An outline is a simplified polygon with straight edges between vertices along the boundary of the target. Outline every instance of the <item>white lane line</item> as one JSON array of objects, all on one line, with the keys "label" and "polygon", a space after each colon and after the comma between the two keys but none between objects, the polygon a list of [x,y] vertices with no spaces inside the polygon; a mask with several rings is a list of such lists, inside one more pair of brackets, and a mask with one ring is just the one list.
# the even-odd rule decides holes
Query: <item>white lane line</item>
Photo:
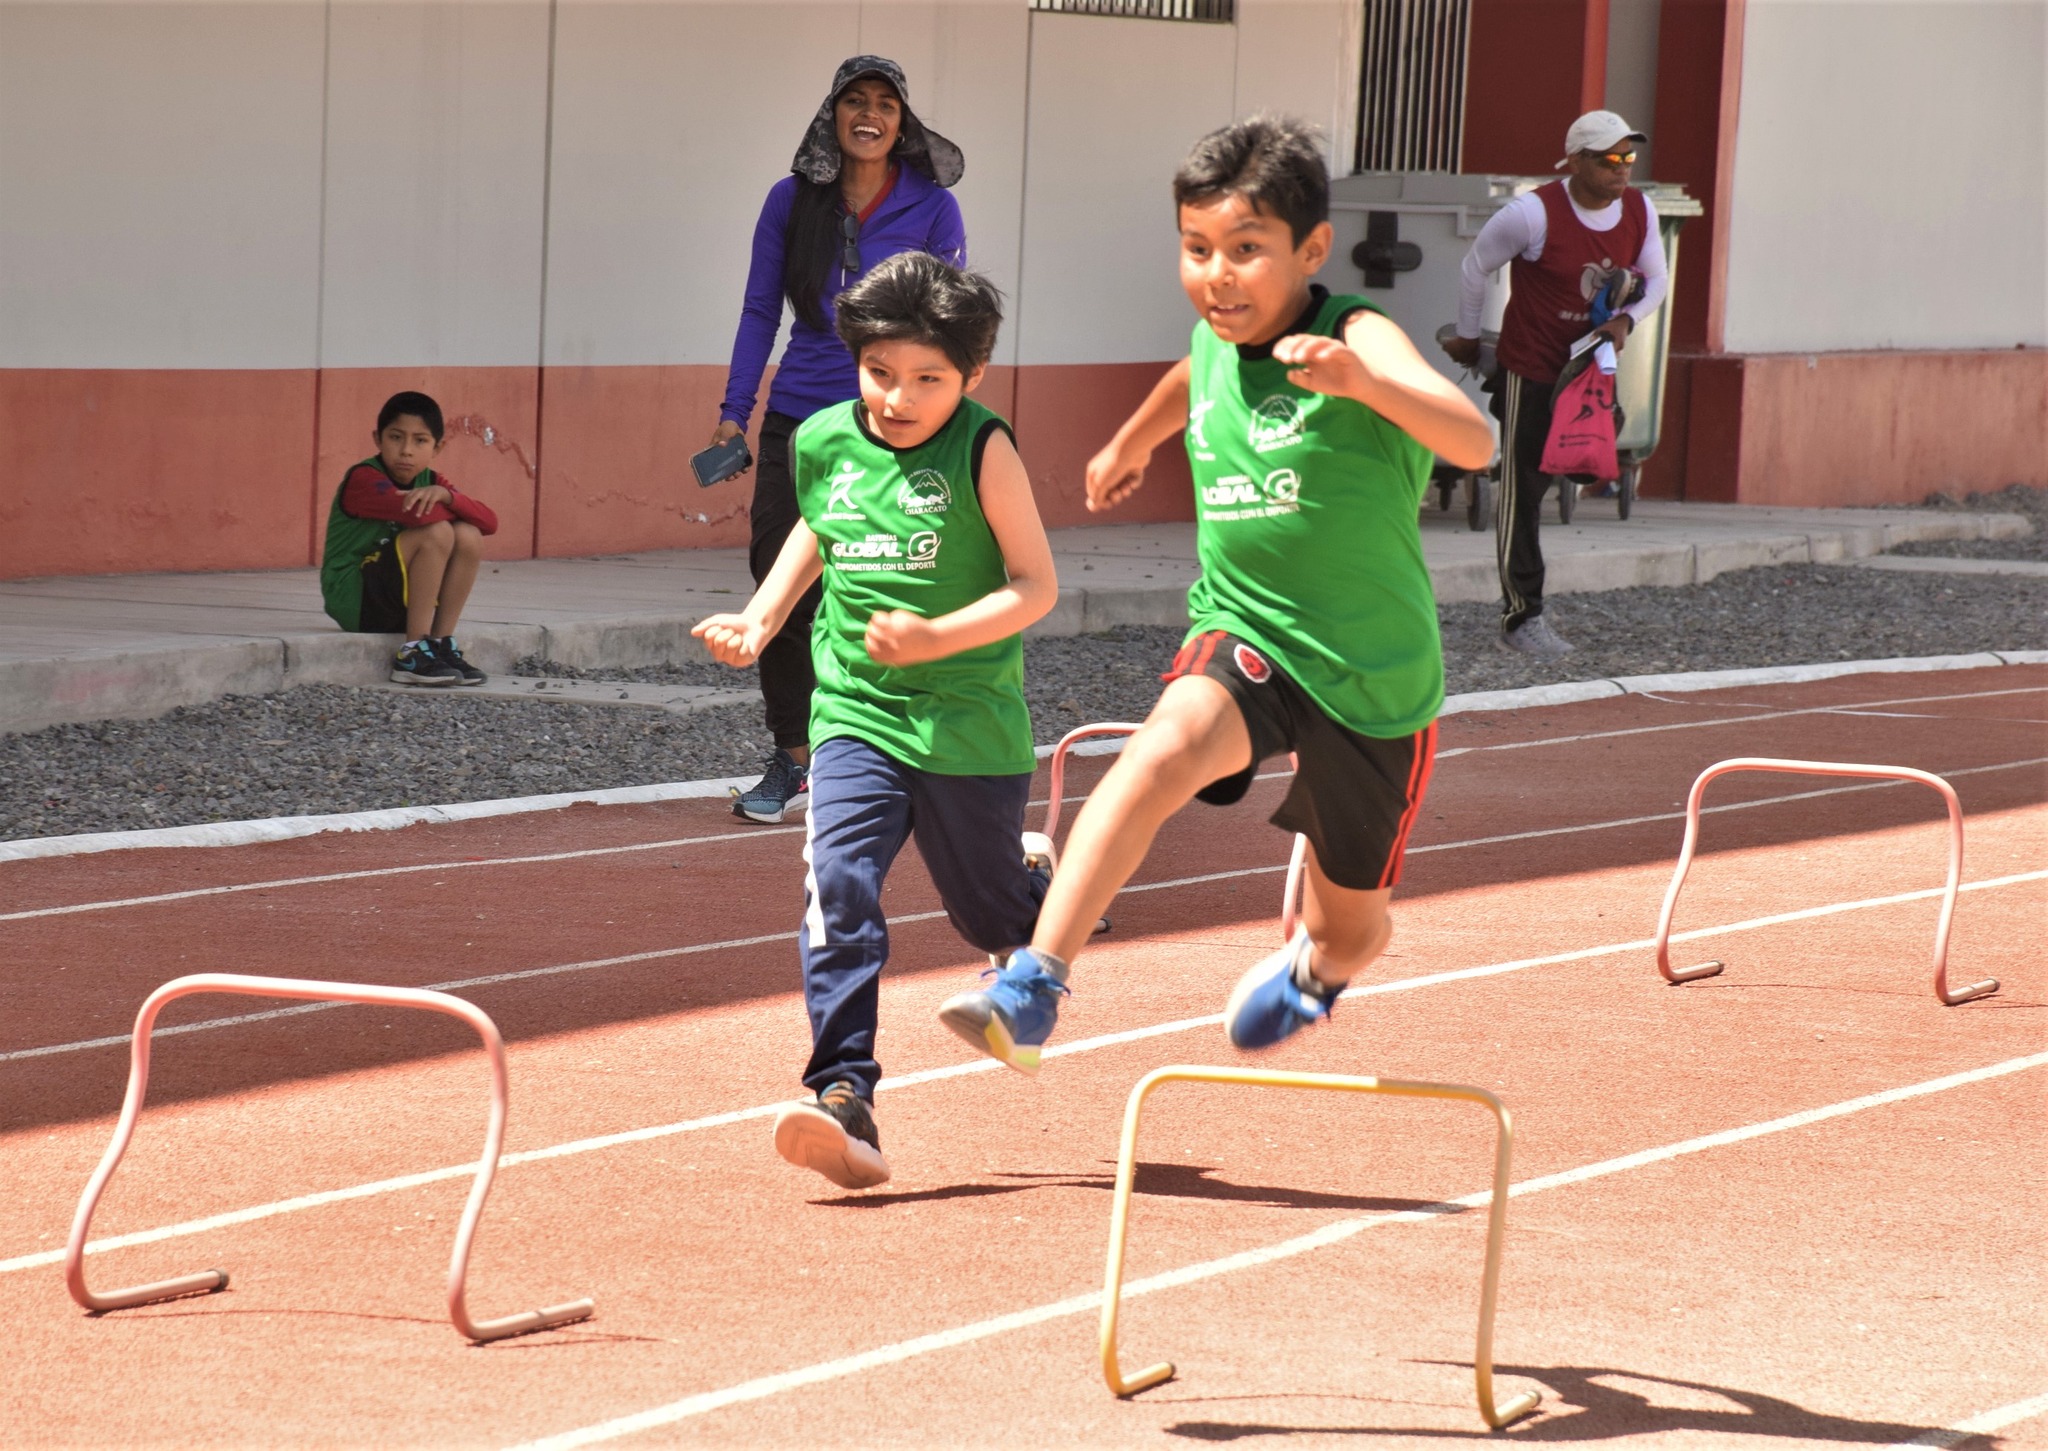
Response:
[{"label": "white lane line", "polygon": [[533,855],[406,865],[213,886],[147,895],[0,913],[0,922],[34,919],[256,891],[422,873],[557,862],[628,853],[660,850],[801,832],[801,827],[756,827],[751,830]]},{"label": "white lane line", "polygon": [[[225,885],[0,913],[0,923],[165,903],[213,896],[401,875],[563,861],[796,833],[802,827],[757,828],[745,831],[547,854],[395,866]],[[1703,721],[1684,722],[1442,750],[1436,755],[1439,760],[1475,753],[1532,748],[1652,733],[1686,730],[1818,714],[1846,713],[1870,707],[1918,702],[1972,699],[2004,695],[2038,693],[2042,687],[1866,702],[1859,705],[1817,707]],[[1074,754],[1112,754],[1125,743],[1120,740],[1075,748]],[[1291,777],[1291,770],[1257,774],[1256,781]],[[1087,800],[1085,794],[1063,797],[1063,805]],[[1032,800],[1028,807],[1046,806],[1045,800]]]},{"label": "white lane line", "polygon": [[[793,931],[675,947],[426,984],[428,990],[447,991],[792,940],[797,936]],[[1678,811],[1411,847],[1409,856],[1683,819],[1685,812]],[[347,1004],[311,1003],[158,1028],[154,1036],[161,1037],[225,1028],[332,1010]],[[1704,807],[1701,814],[1731,812],[1843,794],[1888,789],[1912,783],[1890,780],[1814,790]],[[1285,866],[1271,865],[1125,886],[1119,896],[1282,872]],[[0,1063],[127,1044],[130,1035],[120,1034],[0,1052]],[[2045,757],[1947,772],[1952,778],[2048,763]],[[941,911],[888,918],[891,925],[921,922],[945,915]]]},{"label": "white lane line", "polygon": [[[86,1254],[169,1240],[335,1203],[376,1196],[475,1174],[475,1164],[470,1162],[264,1204],[88,1242]],[[501,1167],[569,1157],[759,1119],[777,1112],[787,1099],[698,1118],[613,1133],[502,1155]],[[1346,998],[1390,994],[1654,948],[1654,939],[1647,938],[1548,955],[1482,965],[1348,989]],[[1829,904],[1671,934],[1675,943],[1939,897],[1944,889],[1932,888],[1889,896]],[[1147,1025],[1048,1047],[1043,1056],[1050,1060],[1221,1024],[1221,1013]],[[1000,1066],[994,1059],[978,1058],[881,1079],[878,1093],[991,1071]],[[46,1250],[0,1260],[0,1275],[62,1262],[63,1250]],[[1961,892],[1993,890],[2048,878],[2047,869],[1962,884]]]},{"label": "white lane line", "polygon": [[1912,1451],[1917,1448],[1952,1448],[1978,1437],[1990,1435],[2026,1420],[2048,1413],[2048,1392],[2031,1398],[1973,1416],[1948,1428],[1928,1431],[1888,1447],[1883,1451]]},{"label": "white lane line", "polygon": [[[1102,1303],[1100,1290],[941,1331],[856,1354],[690,1396],[655,1408],[520,1444],[514,1451],[566,1451],[681,1422],[731,1406],[854,1375],[1051,1321],[1097,1311]],[[2007,1061],[1590,1164],[1511,1185],[1512,1199],[1571,1185],[1969,1085],[2048,1064],[2048,1052]],[[1459,1211],[1486,1207],[1491,1191],[1484,1191],[1408,1211],[1337,1221],[1314,1232],[1230,1256],[1193,1264],[1125,1284],[1121,1294],[1130,1299],[1307,1254],[1383,1225],[1431,1221]],[[2030,1402],[1989,1414],[1996,1417],[2036,1403]],[[1915,1440],[1909,1446],[1955,1444]]]},{"label": "white lane line", "polygon": [[[1714,708],[1744,709],[1761,713],[1704,720],[1678,722],[1519,741],[1453,748],[1437,752],[1437,760],[1465,754],[1526,749],[1624,737],[1748,724],[1815,715],[1846,714],[1889,706],[1979,699],[2044,692],[2042,686],[1928,696],[1912,696],[1893,699],[1791,709],[1780,709],[1729,702],[1712,702]],[[1669,701],[1646,691],[1642,697],[1694,709],[1707,708],[1699,701]]]}]

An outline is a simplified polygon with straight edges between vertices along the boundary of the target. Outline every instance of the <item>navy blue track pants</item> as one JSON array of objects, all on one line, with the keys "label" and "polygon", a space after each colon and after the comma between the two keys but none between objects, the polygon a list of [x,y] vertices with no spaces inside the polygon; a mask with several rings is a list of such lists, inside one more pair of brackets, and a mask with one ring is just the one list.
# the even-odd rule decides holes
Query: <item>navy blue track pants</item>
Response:
[{"label": "navy blue track pants", "polygon": [[813,751],[806,848],[806,909],[799,940],[814,1050],[802,1081],[816,1092],[844,1078],[870,1099],[882,1072],[875,1056],[879,976],[888,956],[888,931],[882,897],[885,877],[904,843],[914,837],[953,928],[981,953],[1004,953],[1030,942],[1044,888],[1024,867],[1020,842],[1032,775],[948,776],[911,768],[862,740],[834,737]]}]

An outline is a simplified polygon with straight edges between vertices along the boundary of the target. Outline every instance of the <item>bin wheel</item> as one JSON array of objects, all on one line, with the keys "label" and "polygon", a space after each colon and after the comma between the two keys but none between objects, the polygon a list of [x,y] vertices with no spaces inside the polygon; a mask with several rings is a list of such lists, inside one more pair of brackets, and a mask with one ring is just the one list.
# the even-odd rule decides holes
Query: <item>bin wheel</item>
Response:
[{"label": "bin wheel", "polygon": [[1469,530],[1475,532],[1483,531],[1487,526],[1488,504],[1488,491],[1492,481],[1487,473],[1475,472],[1467,476],[1468,495],[1467,520]]},{"label": "bin wheel", "polygon": [[1454,474],[1440,474],[1433,480],[1438,496],[1440,512],[1448,512],[1452,507],[1456,492],[1459,476]]},{"label": "bin wheel", "polygon": [[1564,476],[1557,476],[1556,483],[1558,494],[1558,508],[1561,522],[1568,525],[1573,521],[1579,487],[1571,478]]},{"label": "bin wheel", "polygon": [[1635,496],[1638,470],[1635,465],[1624,470],[1617,489],[1617,506],[1619,518],[1625,521],[1630,517]]}]

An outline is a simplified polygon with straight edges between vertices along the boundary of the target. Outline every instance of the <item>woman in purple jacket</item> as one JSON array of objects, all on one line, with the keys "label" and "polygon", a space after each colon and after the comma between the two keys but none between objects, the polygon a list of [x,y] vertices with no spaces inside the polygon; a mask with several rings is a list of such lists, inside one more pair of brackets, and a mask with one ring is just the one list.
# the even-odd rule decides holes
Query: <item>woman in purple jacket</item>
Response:
[{"label": "woman in purple jacket", "polygon": [[[751,506],[750,565],[756,584],[765,579],[799,514],[791,469],[790,435],[810,413],[860,396],[855,361],[834,332],[834,298],[869,268],[900,251],[925,251],[961,267],[966,264],[964,227],[957,204],[947,191],[964,173],[960,148],[920,122],[909,108],[904,73],[892,60],[859,55],[841,64],[786,177],[771,188],[756,227],[746,292],[714,445],[743,433],[754,410],[759,384],[778,336],[785,300],[795,316],[774,381],[760,432],[756,484]],[[758,660],[767,725],[776,746],[762,780],[735,800],[734,813],[744,819],[773,824],[807,791],[809,709],[815,682],[809,636],[821,590],[813,585]]]}]

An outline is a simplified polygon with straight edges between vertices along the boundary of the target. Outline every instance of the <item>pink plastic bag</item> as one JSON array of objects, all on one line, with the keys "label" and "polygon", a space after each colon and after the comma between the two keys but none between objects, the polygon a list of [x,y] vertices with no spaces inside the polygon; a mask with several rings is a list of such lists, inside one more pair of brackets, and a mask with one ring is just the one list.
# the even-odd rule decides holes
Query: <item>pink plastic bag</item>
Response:
[{"label": "pink plastic bag", "polygon": [[1615,376],[1588,365],[1562,385],[1554,402],[1552,422],[1540,465],[1542,473],[1557,476],[1581,475],[1605,482],[1619,477],[1616,441]]}]

